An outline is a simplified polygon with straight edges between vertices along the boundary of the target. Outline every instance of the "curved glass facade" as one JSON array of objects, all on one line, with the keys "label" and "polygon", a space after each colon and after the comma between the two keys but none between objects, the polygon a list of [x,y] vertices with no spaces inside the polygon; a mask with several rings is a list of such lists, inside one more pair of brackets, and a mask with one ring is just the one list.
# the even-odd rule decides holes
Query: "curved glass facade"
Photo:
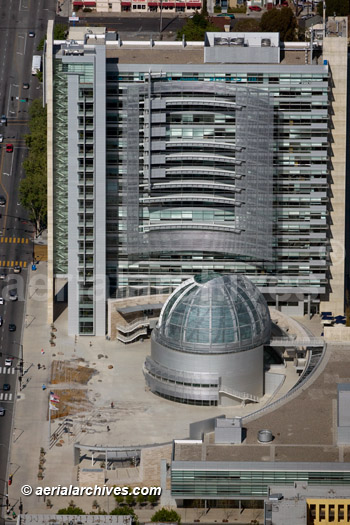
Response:
[{"label": "curved glass facade", "polygon": [[228,352],[251,348],[264,344],[269,339],[270,327],[270,318],[267,305],[262,295],[256,287],[246,277],[230,275],[219,276],[212,273],[197,276],[193,279],[187,281],[176,291],[172,294],[164,306],[155,333],[155,338],[170,347],[183,351],[198,352]]}]

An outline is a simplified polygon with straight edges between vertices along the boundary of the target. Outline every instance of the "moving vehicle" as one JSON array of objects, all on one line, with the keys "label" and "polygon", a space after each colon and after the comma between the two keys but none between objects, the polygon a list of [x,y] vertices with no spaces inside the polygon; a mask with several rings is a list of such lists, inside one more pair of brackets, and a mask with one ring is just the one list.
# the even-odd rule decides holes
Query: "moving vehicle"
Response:
[{"label": "moving vehicle", "polygon": [[0,195],[0,206],[5,206],[6,204],[6,198],[4,196]]},{"label": "moving vehicle", "polygon": [[11,358],[6,358],[5,361],[5,366],[7,367],[11,367],[13,363],[13,357],[9,357]]},{"label": "moving vehicle", "polygon": [[1,118],[0,123],[6,125],[7,125],[7,119],[6,115],[2,115]]},{"label": "moving vehicle", "polygon": [[16,325],[11,323],[10,325],[9,323],[9,331],[12,332],[16,331]]},{"label": "moving vehicle", "polygon": [[39,55],[34,55],[32,61],[32,75],[36,75],[41,69],[41,56]]},{"label": "moving vehicle", "polygon": [[0,297],[0,305],[3,305],[4,304],[4,300],[3,297]]},{"label": "moving vehicle", "polygon": [[2,407],[0,407],[0,416],[4,416],[5,414],[5,409]]},{"label": "moving vehicle", "polygon": [[3,391],[9,391],[10,389],[10,384],[6,384],[6,382],[3,386]]},{"label": "moving vehicle", "polygon": [[33,31],[29,31],[28,36],[32,38],[35,37],[35,32]]},{"label": "moving vehicle", "polygon": [[14,301],[18,300],[18,296],[17,291],[15,288],[14,290],[10,290],[9,295],[9,299],[12,301]]},{"label": "moving vehicle", "polygon": [[11,152],[9,153],[13,152],[13,144],[7,144],[6,147],[6,152]]},{"label": "moving vehicle", "polygon": [[23,83],[23,89],[27,90],[27,88],[28,90],[30,86],[29,83]]},{"label": "moving vehicle", "polygon": [[6,274],[5,273],[1,273],[0,276],[0,280],[5,280],[6,278]]},{"label": "moving vehicle", "polygon": [[3,141],[3,136],[4,135],[0,134],[0,143],[4,142]]},{"label": "moving vehicle", "polygon": [[3,324],[3,319],[1,315],[0,317],[0,326],[4,325]]},{"label": "moving vehicle", "polygon": [[21,267],[19,266],[15,266],[14,269],[14,273],[21,273]]}]

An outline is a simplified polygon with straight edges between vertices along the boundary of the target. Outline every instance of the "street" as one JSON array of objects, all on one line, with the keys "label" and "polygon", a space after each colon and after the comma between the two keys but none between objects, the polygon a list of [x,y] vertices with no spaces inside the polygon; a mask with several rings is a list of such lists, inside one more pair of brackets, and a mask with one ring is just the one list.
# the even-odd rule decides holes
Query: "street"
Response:
[{"label": "street", "polygon": [[[44,36],[48,19],[54,17],[55,2],[51,0],[14,0],[0,3],[0,39],[1,45],[0,78],[0,114],[7,116],[7,123],[0,126],[3,139],[0,149],[0,194],[7,202],[0,207],[0,296],[5,300],[0,306],[0,315],[3,321],[0,331],[0,405],[6,412],[0,419],[0,499],[2,506],[2,516],[6,515],[6,498],[9,476],[15,473],[17,467],[8,463],[8,455],[13,429],[14,404],[19,388],[18,378],[22,356],[22,338],[27,280],[27,269],[32,260],[33,244],[33,225],[26,219],[27,215],[19,203],[19,183],[23,176],[22,164],[27,154],[24,136],[28,131],[28,108],[31,101],[42,94],[42,89],[37,79],[31,75],[32,56],[36,51],[40,39]],[[18,300],[10,300],[10,290],[17,290]],[[13,357],[12,366],[5,366],[5,359]],[[23,372],[31,365],[26,363],[24,354]],[[35,31],[35,38],[29,37],[28,31]],[[14,266],[20,267],[20,273],[14,273]],[[15,324],[15,329],[9,332],[9,324]],[[22,88],[24,83],[29,83],[29,89]],[[12,143],[12,148],[6,146]]]}]

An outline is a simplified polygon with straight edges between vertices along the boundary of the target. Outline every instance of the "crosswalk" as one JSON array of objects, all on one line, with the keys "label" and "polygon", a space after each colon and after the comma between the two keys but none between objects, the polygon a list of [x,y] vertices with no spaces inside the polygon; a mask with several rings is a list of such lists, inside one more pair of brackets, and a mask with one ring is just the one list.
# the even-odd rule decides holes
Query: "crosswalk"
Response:
[{"label": "crosswalk", "polygon": [[0,374],[11,375],[15,374],[16,369],[12,367],[8,367],[4,366],[5,367],[0,367]]},{"label": "crosswalk", "polygon": [[0,401],[11,401],[13,396],[13,394],[11,393],[6,392],[4,393],[0,393]]},{"label": "crosswalk", "polygon": [[27,262],[25,261],[17,261],[11,260],[13,261],[4,260],[0,260],[0,267],[10,267],[19,266],[23,268],[26,268],[27,266]]},{"label": "crosswalk", "polygon": [[29,243],[29,239],[28,238],[18,237],[1,237],[0,239],[0,243],[17,244],[27,244]]}]

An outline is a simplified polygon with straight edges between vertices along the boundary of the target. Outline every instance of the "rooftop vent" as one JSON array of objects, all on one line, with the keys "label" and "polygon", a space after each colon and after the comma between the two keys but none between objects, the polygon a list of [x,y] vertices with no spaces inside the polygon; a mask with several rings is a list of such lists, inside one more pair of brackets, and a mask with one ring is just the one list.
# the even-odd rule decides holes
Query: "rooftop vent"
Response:
[{"label": "rooftop vent", "polygon": [[265,429],[263,430],[258,431],[258,441],[261,443],[267,443],[272,441],[273,439],[273,435],[271,431]]}]

